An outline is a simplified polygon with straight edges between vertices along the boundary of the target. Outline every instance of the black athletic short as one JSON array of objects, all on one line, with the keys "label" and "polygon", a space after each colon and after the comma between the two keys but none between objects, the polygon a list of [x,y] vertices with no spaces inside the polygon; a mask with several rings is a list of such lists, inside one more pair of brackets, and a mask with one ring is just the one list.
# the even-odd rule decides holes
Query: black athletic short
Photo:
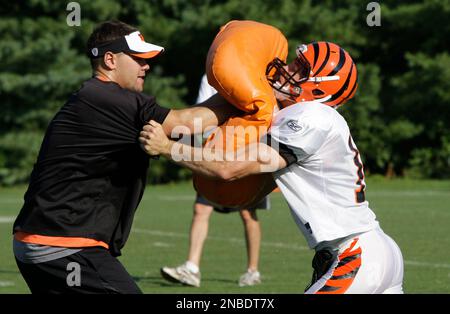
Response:
[{"label": "black athletic short", "polygon": [[[212,206],[214,207],[214,211],[222,213],[229,213],[241,210],[238,208],[222,207],[218,207],[211,204],[207,199],[202,196],[198,194],[197,193],[195,202],[198,203],[205,205]],[[269,196],[266,196],[257,204],[253,207],[248,209],[250,210],[263,209],[270,209],[270,201]]]},{"label": "black athletic short", "polygon": [[16,259],[16,261],[21,273],[29,287],[32,293],[41,294],[58,294],[67,293],[72,294],[76,293],[85,294],[141,294],[142,292],[128,273],[122,264],[105,249],[101,247],[90,247],[82,250],[66,257],[46,262],[35,264],[30,264],[21,262]]}]

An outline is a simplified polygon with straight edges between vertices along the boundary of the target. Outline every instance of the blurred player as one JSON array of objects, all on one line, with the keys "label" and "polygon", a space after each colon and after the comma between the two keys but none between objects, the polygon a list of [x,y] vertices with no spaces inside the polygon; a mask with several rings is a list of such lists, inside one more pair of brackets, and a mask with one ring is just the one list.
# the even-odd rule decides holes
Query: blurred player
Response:
[{"label": "blurred player", "polygon": [[[186,262],[177,267],[162,267],[161,272],[162,276],[170,281],[179,282],[191,286],[200,287],[201,276],[199,267],[203,248],[208,232],[209,220],[213,210],[224,213],[228,213],[232,211],[239,211],[241,217],[244,225],[248,259],[247,270],[239,279],[239,286],[252,286],[261,282],[261,276],[258,270],[258,264],[260,252],[261,230],[256,211],[257,208],[264,209],[269,209],[270,207],[268,196],[252,209],[241,209],[223,208],[215,207],[203,197],[197,194],[194,206],[194,213],[191,226],[188,258]],[[206,75],[203,75],[201,82],[197,99],[197,103],[201,103],[218,92],[208,84]]]}]

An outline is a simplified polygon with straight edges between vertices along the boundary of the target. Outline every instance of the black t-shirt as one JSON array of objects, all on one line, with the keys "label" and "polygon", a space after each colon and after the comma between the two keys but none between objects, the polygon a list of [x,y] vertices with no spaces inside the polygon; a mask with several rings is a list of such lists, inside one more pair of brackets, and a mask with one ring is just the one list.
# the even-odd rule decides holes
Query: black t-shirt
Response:
[{"label": "black t-shirt", "polygon": [[162,124],[170,110],[157,105],[154,97],[122,89],[117,83],[105,82],[93,78],[86,81],[78,91],[74,93],[51,121],[42,143],[38,158],[31,175],[29,186],[24,198],[24,205],[14,224],[14,231],[50,236],[86,237],[102,241],[109,244],[111,253],[118,256],[128,237],[135,211],[141,199],[145,187],[149,158],[139,147],[138,138],[140,129],[152,119]]}]

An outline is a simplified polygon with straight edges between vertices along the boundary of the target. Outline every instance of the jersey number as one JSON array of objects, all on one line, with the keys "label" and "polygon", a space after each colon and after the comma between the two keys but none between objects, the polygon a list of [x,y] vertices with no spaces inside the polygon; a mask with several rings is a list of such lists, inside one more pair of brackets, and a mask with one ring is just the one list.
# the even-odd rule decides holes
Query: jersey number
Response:
[{"label": "jersey number", "polygon": [[365,201],[365,189],[364,174],[363,165],[360,158],[360,154],[350,134],[348,141],[348,144],[350,148],[354,153],[355,154],[353,159],[354,163],[357,167],[357,171],[358,179],[356,183],[360,187],[355,190],[355,194],[357,203],[361,203]]}]

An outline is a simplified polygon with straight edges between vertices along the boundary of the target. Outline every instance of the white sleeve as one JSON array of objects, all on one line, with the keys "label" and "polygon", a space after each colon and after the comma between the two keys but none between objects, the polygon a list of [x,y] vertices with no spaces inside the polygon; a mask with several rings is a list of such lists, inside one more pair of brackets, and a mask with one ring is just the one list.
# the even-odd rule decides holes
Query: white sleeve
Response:
[{"label": "white sleeve", "polygon": [[217,92],[214,87],[213,87],[208,83],[206,74],[205,73],[202,77],[200,86],[197,99],[196,102],[197,104],[202,102],[208,99],[212,96],[217,93]]},{"label": "white sleeve", "polygon": [[325,117],[321,119],[314,115],[307,115],[299,117],[285,115],[285,117],[274,119],[273,123],[270,129],[271,139],[277,143],[286,145],[296,156],[298,161],[300,161],[313,154],[321,147],[327,138],[331,127],[330,121]]}]

